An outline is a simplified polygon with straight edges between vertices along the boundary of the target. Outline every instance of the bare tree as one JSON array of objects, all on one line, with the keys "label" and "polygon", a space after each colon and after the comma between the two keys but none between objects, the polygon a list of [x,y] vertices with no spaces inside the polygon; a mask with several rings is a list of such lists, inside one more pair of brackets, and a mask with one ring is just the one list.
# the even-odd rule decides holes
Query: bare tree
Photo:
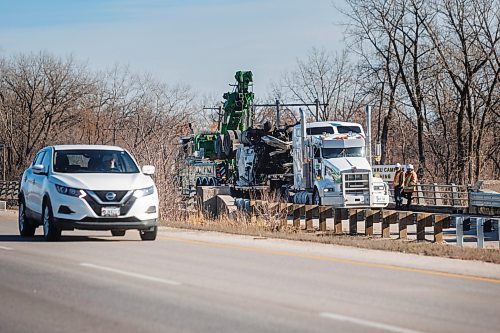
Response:
[{"label": "bare tree", "polygon": [[[326,106],[321,106],[319,112],[319,120],[347,120],[352,118],[355,112],[360,109],[360,101],[364,97],[359,95],[360,90],[358,77],[355,73],[355,69],[348,61],[347,52],[343,51],[340,55],[333,55],[323,50],[313,48],[306,61],[298,60],[296,69],[288,73],[284,74],[282,80],[274,85],[273,95],[283,101],[298,102],[308,104],[314,103],[316,99],[322,104],[326,104]],[[307,107],[312,117],[316,116],[316,111],[314,107]]]},{"label": "bare tree", "polygon": [[24,166],[34,153],[38,149],[54,138],[55,134],[63,132],[76,124],[76,114],[80,108],[83,96],[87,93],[90,86],[87,80],[85,69],[76,65],[71,57],[63,60],[41,53],[37,55],[21,55],[8,60],[3,68],[0,84],[3,102],[1,110],[2,114],[2,121],[0,125],[7,138],[14,156],[10,164],[17,168]]},{"label": "bare tree", "polygon": [[498,105],[499,101],[498,88],[499,66],[498,54],[500,36],[499,21],[499,2],[494,0],[447,0],[431,2],[436,14],[432,20],[424,20],[426,29],[432,41],[444,71],[448,76],[455,90],[458,103],[456,134],[457,139],[457,147],[455,156],[457,167],[455,178],[462,183],[478,178],[481,164],[480,152],[489,116]]}]

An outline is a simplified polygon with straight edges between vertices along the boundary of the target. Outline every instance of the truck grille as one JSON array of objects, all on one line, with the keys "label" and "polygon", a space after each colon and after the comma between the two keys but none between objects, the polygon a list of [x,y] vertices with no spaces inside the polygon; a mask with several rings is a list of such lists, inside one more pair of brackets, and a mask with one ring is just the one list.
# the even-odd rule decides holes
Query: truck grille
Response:
[{"label": "truck grille", "polygon": [[369,201],[370,195],[370,173],[344,173],[343,176],[343,180],[344,191],[346,198],[356,196],[362,196],[364,197],[363,201],[359,201],[356,199],[352,201],[348,199],[349,203],[345,205],[352,207],[361,206],[365,206],[370,205]]},{"label": "truck grille", "polygon": [[369,173],[355,173],[353,174],[344,174],[344,182],[345,190],[351,194],[355,192],[364,193],[369,193],[370,188],[369,187]]}]

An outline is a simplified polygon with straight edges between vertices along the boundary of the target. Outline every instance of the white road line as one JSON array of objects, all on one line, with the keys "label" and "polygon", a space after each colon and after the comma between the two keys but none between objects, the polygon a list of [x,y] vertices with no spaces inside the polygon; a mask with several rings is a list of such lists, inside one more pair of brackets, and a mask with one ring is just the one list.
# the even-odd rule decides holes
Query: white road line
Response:
[{"label": "white road line", "polygon": [[13,250],[13,248],[2,246],[0,246],[0,249],[7,250]]},{"label": "white road line", "polygon": [[370,321],[356,318],[337,314],[324,312],[325,313],[320,313],[320,316],[323,317],[340,321],[350,322],[356,324],[373,328],[392,332],[405,333],[422,333],[424,332],[404,328],[396,326],[389,325],[377,322]]},{"label": "white road line", "polygon": [[89,263],[80,263],[80,266],[87,267],[110,272],[127,276],[145,280],[162,283],[172,285],[180,285],[181,283],[176,281],[159,278],[141,274],[130,272],[125,271],[108,267],[102,266],[97,265]]}]

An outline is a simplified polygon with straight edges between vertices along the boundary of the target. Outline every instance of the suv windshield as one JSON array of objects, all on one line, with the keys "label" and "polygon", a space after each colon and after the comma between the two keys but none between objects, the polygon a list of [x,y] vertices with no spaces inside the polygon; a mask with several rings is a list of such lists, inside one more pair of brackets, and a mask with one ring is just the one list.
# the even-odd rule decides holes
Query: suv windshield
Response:
[{"label": "suv windshield", "polygon": [[138,173],[139,169],[129,154],[125,151],[105,150],[83,149],[81,150],[60,150],[55,152],[54,159],[54,172],[71,173]]},{"label": "suv windshield", "polygon": [[364,148],[362,147],[355,147],[351,148],[322,148],[322,154],[323,158],[329,158],[350,157],[363,157],[364,155]]}]

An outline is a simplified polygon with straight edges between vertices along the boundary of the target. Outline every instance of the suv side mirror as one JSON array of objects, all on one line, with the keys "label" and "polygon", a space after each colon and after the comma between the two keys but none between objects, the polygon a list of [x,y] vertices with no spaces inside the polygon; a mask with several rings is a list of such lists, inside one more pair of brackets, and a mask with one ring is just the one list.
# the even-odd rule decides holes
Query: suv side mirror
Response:
[{"label": "suv side mirror", "polygon": [[45,168],[43,164],[37,164],[33,166],[32,165],[32,169],[35,174],[45,174]]},{"label": "suv side mirror", "polygon": [[146,165],[142,167],[142,173],[146,175],[153,175],[155,172],[155,167],[151,165]]}]

